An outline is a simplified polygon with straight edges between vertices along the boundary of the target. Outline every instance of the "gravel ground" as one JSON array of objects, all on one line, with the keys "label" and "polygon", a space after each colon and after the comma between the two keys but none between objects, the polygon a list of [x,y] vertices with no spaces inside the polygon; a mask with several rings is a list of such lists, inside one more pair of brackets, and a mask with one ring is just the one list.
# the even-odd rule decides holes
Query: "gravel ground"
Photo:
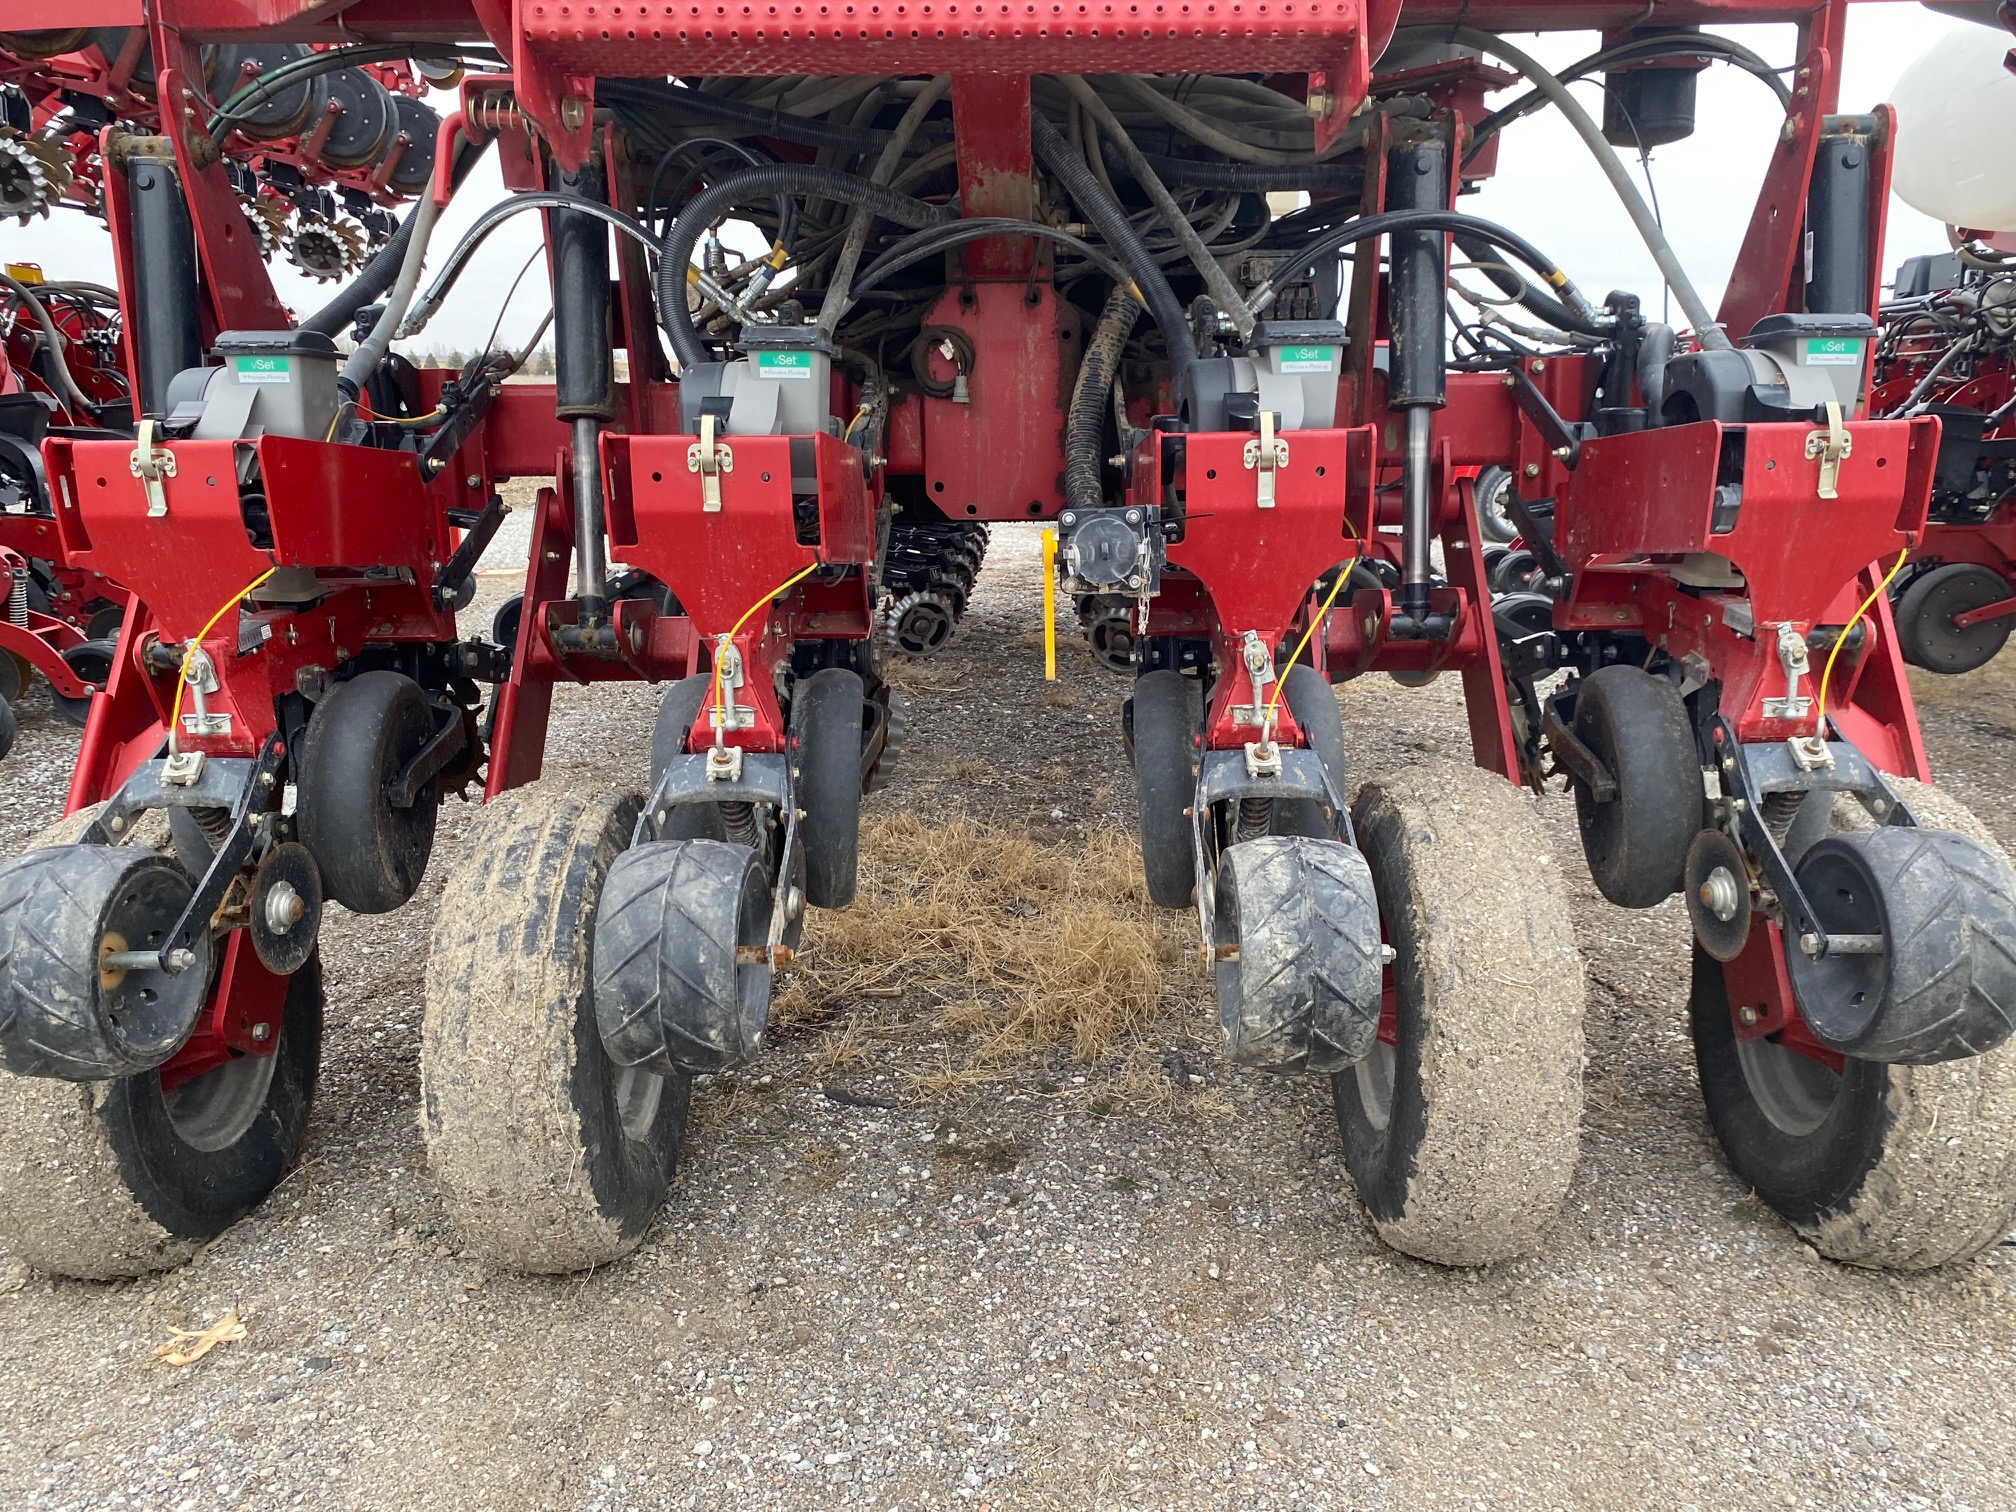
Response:
[{"label": "gravel ground", "polygon": [[[1543,802],[1590,975],[1588,1097],[1580,1171],[1543,1257],[1472,1272],[1443,1271],[1387,1252],[1374,1238],[1343,1169],[1325,1086],[1232,1071],[1210,1050],[1207,986],[1184,975],[1144,1047],[1170,1079],[1161,1096],[1108,1095],[1118,1065],[1038,1056],[963,1097],[925,1099],[909,1074],[949,1051],[919,1004],[915,1038],[877,1041],[878,1061],[832,1080],[831,1025],[795,1028],[731,1086],[701,1086],[674,1195],[638,1254],[599,1273],[556,1280],[487,1273],[459,1254],[426,1169],[416,1121],[421,971],[443,866],[399,915],[334,919],[324,938],[331,1036],[304,1165],[250,1218],[177,1273],[115,1286],[52,1281],[0,1260],[0,1506],[38,1508],[276,1506],[489,1508],[1688,1507],[2010,1507],[2016,1448],[2014,1249],[1928,1276],[1861,1273],[1820,1261],[1729,1176],[1699,1108],[1683,1021],[1688,933],[1677,901],[1637,917],[1606,907],[1580,877],[1568,801]],[[1068,847],[1097,827],[1131,825],[1132,796],[1116,726],[1123,685],[1066,642],[1058,689],[1042,685],[1034,533],[1001,530],[965,629],[939,661],[903,674],[913,707],[904,770],[869,815],[967,813]],[[2016,700],[2010,663],[1925,690],[1926,739],[1948,786],[2016,844],[2010,792]],[[652,690],[606,686],[558,695],[548,776],[585,787],[641,781]],[[1341,690],[1360,771],[1462,755],[1461,708],[1450,680],[1414,693],[1375,677]],[[0,843],[16,846],[58,815],[76,736],[33,695],[0,778]],[[248,1334],[181,1370],[154,1361],[171,1328],[201,1328],[235,1306]],[[452,856],[469,810],[449,805],[440,855]]]}]

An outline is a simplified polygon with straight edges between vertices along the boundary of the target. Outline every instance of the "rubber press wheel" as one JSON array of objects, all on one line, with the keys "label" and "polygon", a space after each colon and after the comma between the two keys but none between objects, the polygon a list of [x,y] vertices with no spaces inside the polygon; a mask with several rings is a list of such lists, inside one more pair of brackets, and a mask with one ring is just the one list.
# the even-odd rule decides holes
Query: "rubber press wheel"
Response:
[{"label": "rubber press wheel", "polygon": [[[1282,678],[1282,697],[1310,749],[1314,751],[1340,797],[1348,791],[1344,728],[1337,696],[1326,678],[1310,666],[1297,664]],[[1338,832],[1337,815],[1316,799],[1280,799],[1273,802],[1272,823],[1275,834],[1334,839]]]},{"label": "rubber press wheel", "polygon": [[820,908],[842,908],[852,903],[856,894],[862,793],[862,738],[865,697],[863,680],[856,671],[830,667],[800,681],[793,694],[790,720],[794,785],[802,817],[797,836],[805,858],[807,901]]},{"label": "rubber press wheel", "polygon": [[[117,654],[117,644],[109,640],[88,640],[67,648],[61,657],[74,675],[102,690],[108,682]],[[69,697],[57,693],[52,685],[50,692],[52,706],[66,721],[80,728],[87,722],[92,695]]]},{"label": "rubber press wheel", "polygon": [[[2016,1224],[2016,1045],[1928,1065],[1886,1064],[1846,1057],[1837,1070],[1772,1038],[1738,1039],[1722,965],[1696,949],[1689,1013],[1699,1079],[1710,1122],[1734,1172],[1821,1253],[1845,1263],[1895,1270],[1921,1270],[1970,1257],[1999,1242]],[[1922,823],[1962,834],[2000,852],[1986,828],[1963,806],[1932,786],[1890,776],[1889,781]],[[1871,822],[1857,804],[1845,799],[1833,808],[1834,830],[1867,828]]]},{"label": "rubber press wheel", "polygon": [[423,1133],[447,1209],[471,1254],[505,1269],[559,1274],[609,1263],[635,1248],[664,1197],[684,1130],[689,1079],[618,1066],[604,1048],[595,1017],[593,944],[598,910],[611,865],[627,846],[639,815],[636,797],[613,793],[587,798],[556,785],[535,784],[492,800],[471,826],[467,850],[444,887],[426,970],[421,1072]]},{"label": "rubber press wheel", "polygon": [[[701,672],[675,682],[664,695],[654,723],[650,747],[650,776],[654,791],[665,772],[676,760],[687,754],[687,739],[710,693],[712,678]],[[719,807],[711,802],[671,805],[659,822],[659,836],[663,839],[726,839]]]},{"label": "rubber press wheel", "polygon": [[1611,802],[1599,803],[1584,783],[1574,786],[1578,822],[1592,879],[1609,902],[1627,908],[1650,908],[1680,889],[1688,850],[1702,823],[1703,790],[1700,765],[1684,704],[1671,680],[1624,664],[1606,666],[1582,680],[1573,718],[1573,730],[1615,778],[1617,792]]},{"label": "rubber press wheel", "polygon": [[1558,1211],[1577,1163],[1582,1093],[1584,978],[1559,870],[1532,804],[1508,781],[1478,768],[1450,765],[1409,769],[1364,783],[1352,804],[1357,836],[1372,873],[1386,943],[1396,954],[1387,969],[1394,1014],[1370,1053],[1331,1081],[1347,1166],[1380,1237],[1402,1252],[1450,1266],[1484,1264],[1533,1252]]},{"label": "rubber press wheel", "polygon": [[[319,1070],[324,1002],[318,959],[312,959],[288,980],[279,1040],[271,1057],[242,1056],[165,1091],[158,1071],[106,1081],[78,1082],[0,1074],[0,1235],[18,1258],[46,1272],[87,1279],[129,1278],[180,1264],[260,1202],[292,1168],[301,1150]],[[44,833],[35,847],[74,843],[96,811],[86,808]],[[135,830],[137,845],[166,844],[165,830],[151,813]]]},{"label": "rubber press wheel", "polygon": [[1194,899],[1193,828],[1189,812],[1197,791],[1197,746],[1203,720],[1200,684],[1171,670],[1156,670],[1137,677],[1132,701],[1131,726],[1139,808],[1141,848],[1149,895],[1158,906],[1177,909],[1188,907]]},{"label": "rubber press wheel", "polygon": [[297,816],[301,839],[315,856],[328,897],[359,914],[389,913],[411,898],[425,874],[435,835],[440,792],[434,779],[423,784],[406,808],[393,807],[386,789],[435,732],[435,714],[418,683],[400,674],[383,670],[363,673],[331,689],[317,706],[304,737],[297,789]]},{"label": "rubber press wheel", "polygon": [[1899,597],[1894,614],[1900,649],[1907,661],[1932,672],[1955,675],[1979,669],[1999,653],[2016,627],[2016,616],[2007,615],[1962,628],[1954,622],[1957,615],[2016,597],[2016,587],[1988,567],[1972,564],[1950,564],[1928,570],[1914,577]]}]

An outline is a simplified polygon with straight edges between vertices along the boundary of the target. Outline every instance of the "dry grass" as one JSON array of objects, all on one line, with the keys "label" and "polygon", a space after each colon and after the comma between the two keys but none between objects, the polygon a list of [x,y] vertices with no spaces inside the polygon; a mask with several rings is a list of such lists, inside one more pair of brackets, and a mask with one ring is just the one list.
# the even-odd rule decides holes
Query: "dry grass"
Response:
[{"label": "dry grass", "polygon": [[914,1037],[919,1028],[965,1040],[964,1049],[913,1075],[920,1093],[943,1096],[999,1079],[1032,1053],[1063,1052],[1082,1064],[1119,1054],[1129,1100],[1160,1078],[1142,1048],[1167,1000],[1202,982],[1187,971],[1188,919],[1154,909],[1146,897],[1136,846],[1125,834],[1101,830],[1070,850],[961,816],[930,827],[911,815],[897,815],[863,826],[861,889],[853,908],[809,918],[806,949],[779,992],[774,1015],[786,1025],[824,1022],[851,1000],[895,984],[940,1006],[922,1027],[896,1002],[881,1021],[855,1012],[815,1055],[822,1068],[859,1064],[877,1053],[871,1042]]}]

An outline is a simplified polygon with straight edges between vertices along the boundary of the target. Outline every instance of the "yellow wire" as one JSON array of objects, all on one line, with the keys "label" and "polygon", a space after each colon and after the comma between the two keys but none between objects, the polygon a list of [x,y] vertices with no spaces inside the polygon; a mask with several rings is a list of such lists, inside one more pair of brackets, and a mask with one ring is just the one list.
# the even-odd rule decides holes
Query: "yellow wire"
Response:
[{"label": "yellow wire", "polygon": [[1908,539],[1896,561],[1885,576],[1862,602],[1835,640],[1824,665],[1818,696],[1818,718],[1816,730],[1824,738],[1829,683],[1836,658],[1855,627],[1878,598],[1895,578],[1908,556],[1911,548]]},{"label": "yellow wire", "polygon": [[180,709],[191,663],[202,642],[227,612],[277,572],[277,567],[269,567],[221,606],[186,644],[184,655],[178,673],[175,695],[171,709],[170,731],[171,737],[178,737]]},{"label": "yellow wire", "polygon": [[[1263,733],[1271,725],[1278,702],[1285,687],[1285,678],[1296,664],[1301,654],[1331,608],[1342,587],[1348,579],[1351,571],[1365,556],[1362,541],[1360,551],[1347,563],[1341,564],[1337,577],[1329,593],[1292,651],[1291,655],[1276,681],[1275,690],[1268,703],[1263,722]],[[1354,540],[1360,539],[1347,518],[1344,523]]]},{"label": "yellow wire", "polygon": [[[772,602],[822,565],[815,561],[791,576],[752,605],[736,620],[728,633],[727,640],[731,645],[743,627],[756,612]],[[713,678],[714,705],[717,728],[724,729],[725,703],[723,696],[722,671],[722,656],[717,653],[714,659]]]}]

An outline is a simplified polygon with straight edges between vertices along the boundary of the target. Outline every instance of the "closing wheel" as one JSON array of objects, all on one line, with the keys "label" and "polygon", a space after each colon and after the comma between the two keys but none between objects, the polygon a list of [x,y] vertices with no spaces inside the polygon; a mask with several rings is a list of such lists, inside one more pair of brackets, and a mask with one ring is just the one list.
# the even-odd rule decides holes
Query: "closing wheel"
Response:
[{"label": "closing wheel", "polygon": [[[87,1279],[127,1278],[181,1264],[264,1198],[292,1168],[301,1148],[319,1069],[324,1004],[318,962],[312,959],[288,980],[279,1040],[271,1057],[240,1056],[165,1093],[157,1070],[119,1079],[78,1083],[0,1073],[0,1234],[17,1258],[48,1272]],[[53,827],[37,843],[70,844],[92,815],[87,809]],[[166,843],[161,825],[142,822],[135,830]]]},{"label": "closing wheel", "polygon": [[1378,905],[1364,857],[1335,839],[1277,836],[1235,844],[1221,855],[1215,882],[1214,944],[1237,952],[1215,965],[1216,996],[1230,1061],[1267,1071],[1336,1074],[1363,1058],[1375,1041],[1379,1019],[1381,967]]},{"label": "closing wheel", "polygon": [[1984,666],[2003,648],[2016,624],[2016,618],[2007,615],[1962,627],[1954,623],[1957,615],[2016,597],[2016,587],[1987,567],[1974,564],[1948,564],[1917,574],[1899,596],[1894,613],[1900,648],[1907,662],[1942,675],[1966,673]]},{"label": "closing wheel", "polygon": [[1512,783],[1479,769],[1450,765],[1416,768],[1365,783],[1352,805],[1358,840],[1371,870],[1387,944],[1396,953],[1388,969],[1392,1016],[1371,1053],[1331,1083],[1347,1164],[1381,1238],[1404,1253],[1444,1264],[1482,1264],[1531,1253],[1555,1217],[1576,1167],[1582,1097],[1584,979],[1559,872],[1533,806]]},{"label": "closing wheel", "polygon": [[[1310,749],[1314,751],[1340,797],[1348,790],[1344,729],[1337,697],[1326,678],[1309,666],[1299,664],[1291,668],[1282,681],[1282,697]],[[1336,815],[1326,812],[1326,805],[1313,799],[1276,799],[1272,806],[1272,822],[1276,834],[1335,839],[1339,833]]]},{"label": "closing wheel", "polygon": [[439,799],[438,782],[432,778],[420,786],[407,807],[394,807],[387,788],[435,734],[435,715],[419,684],[401,674],[380,670],[365,672],[331,689],[317,706],[304,737],[297,787],[297,816],[301,838],[318,864],[327,897],[360,914],[391,912],[411,898],[424,876],[435,836]]},{"label": "closing wheel", "polygon": [[[1709,1119],[1735,1173],[1822,1253],[1842,1262],[1887,1269],[1920,1270],[1969,1257],[2000,1241],[2016,1219],[2016,1046],[1930,1065],[1894,1065],[1846,1057],[1838,1070],[1771,1039],[1738,1040],[1723,970],[1697,950],[1689,1014],[1700,1082]],[[1893,776],[1889,780],[1922,823],[1957,832],[1996,849],[1993,839],[1970,811],[1935,788]],[[1836,829],[1868,827],[1866,814],[1850,800],[1834,805]]]},{"label": "closing wheel", "polygon": [[804,816],[799,823],[798,840],[806,861],[806,892],[809,903],[822,908],[842,908],[852,903],[856,894],[862,781],[864,683],[858,672],[830,667],[800,681],[793,693],[790,723],[796,800]]},{"label": "closing wheel", "polygon": [[[650,778],[654,789],[671,763],[686,753],[688,737],[709,695],[712,678],[701,672],[675,682],[663,697],[653,728],[650,749]],[[725,840],[725,832],[719,807],[712,803],[673,804],[659,821],[659,838],[670,840],[697,838]]]},{"label": "closing wheel", "polygon": [[558,1274],[610,1262],[636,1247],[667,1190],[686,1116],[689,1081],[618,1066],[603,1049],[591,990],[595,920],[610,867],[629,842],[639,812],[636,798],[613,793],[587,799],[556,786],[537,784],[493,799],[472,824],[467,851],[444,887],[427,967],[421,1064],[423,1133],[448,1211],[471,1254],[502,1268]]},{"label": "closing wheel", "polygon": [[1682,887],[1688,849],[1702,826],[1703,790],[1700,765],[1685,706],[1671,680],[1624,664],[1603,667],[1581,681],[1572,729],[1615,779],[1617,793],[1610,802],[1598,802],[1582,782],[1575,785],[1576,808],[1585,856],[1595,885],[1611,903],[1628,908],[1649,908]]},{"label": "closing wheel", "polygon": [[610,871],[596,919],[594,1003],[603,1043],[615,1062],[667,1075],[713,1074],[747,1064],[760,1048],[770,1000],[771,969],[766,961],[742,961],[737,951],[765,945],[771,914],[771,892],[756,852],[721,841],[692,840],[643,844],[618,857]]},{"label": "closing wheel", "polygon": [[1856,937],[1878,943],[1876,951],[1835,951],[1817,960],[1795,945],[1786,952],[1788,974],[1802,1018],[1824,1044],[1852,1056],[1876,1061],[1926,1063],[1977,1054],[2002,1044],[2016,1028],[2016,878],[1994,850],[1968,836],[1939,828],[1888,826],[1824,838],[1806,853],[1795,873],[1820,928],[1830,937]]},{"label": "closing wheel", "polygon": [[[102,690],[109,680],[117,654],[116,642],[109,640],[87,640],[70,647],[61,653],[63,661],[78,678]],[[80,728],[87,722],[92,694],[69,698],[56,692],[52,686],[50,693],[52,705],[65,720]]]},{"label": "closing wheel", "polygon": [[[24,1075],[89,1080],[136,1075],[165,1063],[190,1035],[204,1007],[212,960],[211,936],[201,922],[181,937],[173,930],[195,892],[195,881],[173,858],[140,848],[70,844],[32,850],[0,868],[0,1067]],[[173,950],[184,954],[179,970],[119,965],[115,952]]]},{"label": "closing wheel", "polygon": [[1158,906],[1181,909],[1190,906],[1195,894],[1192,821],[1186,811],[1193,804],[1197,786],[1196,748],[1203,721],[1200,684],[1168,669],[1141,674],[1135,681],[1131,725],[1143,861],[1149,895]]},{"label": "closing wheel", "polygon": [[4,758],[10,751],[17,737],[18,725],[14,711],[10,702],[0,698],[0,758]]}]

